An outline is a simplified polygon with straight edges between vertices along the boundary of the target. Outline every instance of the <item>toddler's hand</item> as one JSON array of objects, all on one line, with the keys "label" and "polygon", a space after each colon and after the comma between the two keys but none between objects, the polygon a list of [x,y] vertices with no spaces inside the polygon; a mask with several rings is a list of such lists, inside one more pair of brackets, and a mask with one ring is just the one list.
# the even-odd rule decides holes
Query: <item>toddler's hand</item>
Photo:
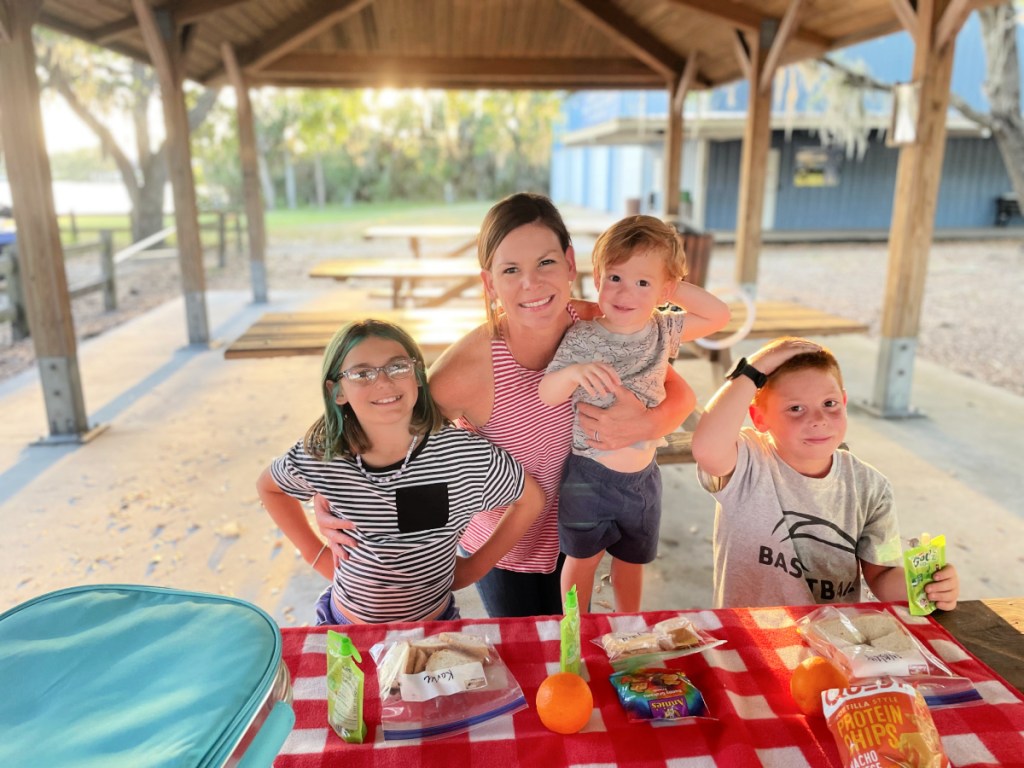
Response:
[{"label": "toddler's hand", "polygon": [[955,609],[959,595],[959,579],[955,566],[948,564],[933,574],[933,581],[925,586],[925,592],[929,600],[935,603],[938,608],[946,611]]},{"label": "toddler's hand", "polygon": [[581,387],[592,397],[598,397],[609,394],[620,384],[620,379],[614,368],[605,363],[596,362],[572,365],[572,379],[577,386]]}]

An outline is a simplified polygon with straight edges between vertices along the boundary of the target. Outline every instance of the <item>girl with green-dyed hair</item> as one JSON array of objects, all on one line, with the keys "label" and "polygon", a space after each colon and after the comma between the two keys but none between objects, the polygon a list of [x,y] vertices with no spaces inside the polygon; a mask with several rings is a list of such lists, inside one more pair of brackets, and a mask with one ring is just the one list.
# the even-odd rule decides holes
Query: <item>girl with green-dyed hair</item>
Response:
[{"label": "girl with green-dyed hair", "polygon": [[398,342],[415,363],[414,373],[418,387],[418,398],[413,411],[410,430],[421,435],[435,433],[447,423],[431,396],[427,385],[425,361],[419,346],[405,330],[396,325],[376,319],[367,319],[343,325],[335,334],[325,349],[322,365],[321,392],[324,403],[324,414],[308,430],[305,437],[305,448],[310,454],[330,461],[334,456],[352,457],[370,450],[370,441],[348,403],[342,404],[337,403],[341,382],[340,365],[354,348],[371,336]]},{"label": "girl with green-dyed hair", "polygon": [[[369,319],[346,325],[337,332],[325,351],[320,384],[325,413],[289,451],[272,461],[256,483],[267,512],[308,563],[332,583],[316,603],[317,625],[459,619],[453,592],[481,579],[535,521],[544,503],[544,492],[509,454],[474,433],[448,425],[430,394],[421,350],[404,330],[390,323]],[[335,554],[313,529],[301,504],[318,494],[351,541]],[[483,546],[467,557],[458,554],[459,541],[475,514],[504,507],[501,520]]]}]

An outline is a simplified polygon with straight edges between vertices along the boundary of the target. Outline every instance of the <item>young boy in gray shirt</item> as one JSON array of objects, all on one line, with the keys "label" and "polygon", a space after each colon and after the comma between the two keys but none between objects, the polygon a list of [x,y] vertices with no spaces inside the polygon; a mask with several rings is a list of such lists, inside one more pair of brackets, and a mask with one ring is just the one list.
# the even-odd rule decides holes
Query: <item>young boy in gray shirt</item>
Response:
[{"label": "young boy in gray shirt", "polygon": [[[861,602],[861,576],[879,600],[896,602],[907,600],[900,539],[890,482],[877,470],[839,447],[847,433],[846,396],[838,363],[829,350],[804,339],[778,338],[739,362],[707,406],[694,435],[693,452],[701,484],[717,501],[714,531],[714,607],[739,607]],[[955,608],[959,592],[958,576],[953,565],[937,571],[925,592],[943,611]],[[742,426],[748,411],[754,428]]]}]

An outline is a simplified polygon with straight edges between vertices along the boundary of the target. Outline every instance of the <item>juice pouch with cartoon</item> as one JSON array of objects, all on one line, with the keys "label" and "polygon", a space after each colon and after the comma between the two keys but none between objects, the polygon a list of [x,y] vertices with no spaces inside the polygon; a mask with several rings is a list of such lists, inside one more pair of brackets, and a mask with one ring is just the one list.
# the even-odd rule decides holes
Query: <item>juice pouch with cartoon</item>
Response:
[{"label": "juice pouch with cartoon", "polygon": [[867,685],[827,690],[822,693],[823,711],[838,748],[842,768],[950,768],[950,763],[943,751],[939,735],[923,697],[908,683],[886,677]]},{"label": "juice pouch with cartoon", "polygon": [[936,604],[928,599],[924,590],[925,586],[933,580],[934,573],[945,566],[945,539],[942,535],[931,538],[927,533],[923,533],[919,544],[905,551],[903,556],[910,614],[921,616],[931,614],[936,608]]}]

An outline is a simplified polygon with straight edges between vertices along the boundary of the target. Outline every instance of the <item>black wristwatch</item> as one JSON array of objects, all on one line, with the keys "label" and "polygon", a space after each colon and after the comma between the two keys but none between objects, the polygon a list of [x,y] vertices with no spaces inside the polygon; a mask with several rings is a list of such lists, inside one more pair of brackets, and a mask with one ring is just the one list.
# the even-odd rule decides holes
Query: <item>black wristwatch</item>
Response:
[{"label": "black wristwatch", "polygon": [[744,376],[750,378],[758,389],[762,388],[765,384],[768,376],[750,364],[744,356],[738,361],[730,372],[726,375],[726,379],[731,380]]}]

